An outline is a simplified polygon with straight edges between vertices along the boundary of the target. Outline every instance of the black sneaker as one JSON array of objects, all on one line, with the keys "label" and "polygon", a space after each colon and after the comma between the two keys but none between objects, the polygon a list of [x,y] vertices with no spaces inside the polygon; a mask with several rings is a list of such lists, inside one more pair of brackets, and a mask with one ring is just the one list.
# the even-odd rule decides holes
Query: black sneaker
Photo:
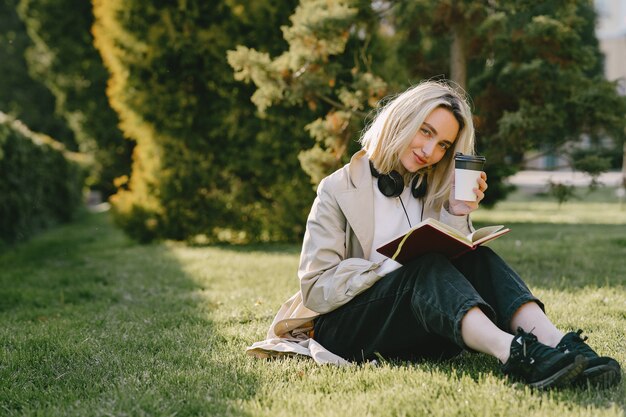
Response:
[{"label": "black sneaker", "polygon": [[583,338],[580,337],[582,330],[575,332],[569,332],[560,341],[556,348],[565,353],[574,352],[583,355],[588,361],[587,367],[577,379],[575,382],[581,385],[589,385],[601,387],[609,387],[618,383],[621,378],[621,371],[620,366],[617,361],[612,358],[604,356],[600,357],[597,353],[586,344],[587,336]]},{"label": "black sneaker", "polygon": [[534,334],[525,332],[519,327],[511,344],[510,357],[502,367],[503,373],[522,380],[529,385],[536,388],[562,387],[571,384],[585,369],[587,365],[587,360],[583,355],[576,352],[563,353],[559,350],[540,343]]}]

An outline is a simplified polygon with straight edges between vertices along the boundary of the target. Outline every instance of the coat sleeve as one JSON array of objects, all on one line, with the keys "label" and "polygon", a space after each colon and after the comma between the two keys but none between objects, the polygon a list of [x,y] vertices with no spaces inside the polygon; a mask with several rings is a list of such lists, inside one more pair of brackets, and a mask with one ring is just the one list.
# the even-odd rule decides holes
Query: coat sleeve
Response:
[{"label": "coat sleeve", "polygon": [[439,220],[444,223],[448,225],[453,227],[461,232],[465,235],[467,235],[475,231],[473,224],[469,215],[456,216],[450,213],[444,208],[442,206],[440,214]]},{"label": "coat sleeve", "polygon": [[329,312],[346,303],[360,293],[371,287],[381,276],[374,271],[381,265],[363,258],[347,258],[346,238],[347,228],[346,219],[333,195],[328,189],[327,178],[321,182],[318,188],[318,192],[307,221],[298,274],[300,280],[303,302],[306,307],[321,314]]}]

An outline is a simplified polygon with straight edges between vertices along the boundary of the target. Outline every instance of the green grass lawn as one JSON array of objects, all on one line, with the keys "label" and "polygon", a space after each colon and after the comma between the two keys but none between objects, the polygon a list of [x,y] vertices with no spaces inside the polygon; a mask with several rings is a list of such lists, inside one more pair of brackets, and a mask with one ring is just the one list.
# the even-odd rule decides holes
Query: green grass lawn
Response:
[{"label": "green grass lawn", "polygon": [[[83,215],[75,224],[59,227],[0,254],[0,416],[27,415],[50,416],[186,416],[190,415],[253,416],[624,416],[626,409],[626,382],[609,390],[569,389],[539,393],[502,378],[497,361],[484,355],[466,354],[447,362],[395,363],[347,367],[317,366],[310,360],[297,357],[265,362],[244,355],[244,348],[263,337],[279,305],[299,287],[295,274],[299,255],[299,246],[194,247],[171,242],[142,246],[132,242],[112,226],[107,213]],[[505,223],[512,228],[512,233],[490,244],[518,270],[547,306],[548,313],[563,330],[583,328],[590,337],[589,342],[600,354],[609,354],[626,366],[626,212],[615,202],[577,200],[557,208],[556,203],[538,198],[531,201],[513,198],[494,209],[477,211],[476,224]]]}]

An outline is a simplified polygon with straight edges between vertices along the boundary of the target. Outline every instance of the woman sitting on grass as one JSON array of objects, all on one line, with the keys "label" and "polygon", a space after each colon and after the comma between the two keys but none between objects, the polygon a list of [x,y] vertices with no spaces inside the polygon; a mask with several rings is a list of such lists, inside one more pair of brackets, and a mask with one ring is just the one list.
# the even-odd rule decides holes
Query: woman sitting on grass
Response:
[{"label": "woman sitting on grass", "polygon": [[468,215],[477,208],[487,189],[487,177],[483,171],[474,190],[477,202],[460,201],[454,198],[454,153],[474,154],[474,131],[470,109],[464,98],[447,84],[429,81],[418,85],[397,96],[383,107],[361,138],[362,150],[354,155],[350,163],[321,181],[307,223],[299,269],[301,291],[284,304],[271,327],[267,341],[256,343],[248,349],[251,354],[264,357],[280,352],[309,354],[319,362],[368,361],[378,356],[406,360],[425,358],[450,358],[465,350],[482,352],[496,357],[502,364],[502,372],[535,387],[564,387],[575,383],[611,386],[621,379],[619,364],[611,358],[598,356],[576,332],[562,334],[545,314],[542,302],[534,296],[520,277],[492,250],[483,246],[452,260],[434,253],[422,256],[404,266],[378,253],[376,248],[407,231],[427,217],[435,218],[467,234],[474,230]]}]

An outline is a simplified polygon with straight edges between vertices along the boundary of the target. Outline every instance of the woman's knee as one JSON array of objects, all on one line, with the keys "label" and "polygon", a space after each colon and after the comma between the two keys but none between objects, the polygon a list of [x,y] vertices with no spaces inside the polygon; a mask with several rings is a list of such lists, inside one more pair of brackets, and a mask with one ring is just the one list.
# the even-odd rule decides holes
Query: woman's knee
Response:
[{"label": "woman's knee", "polygon": [[502,258],[494,251],[490,248],[485,246],[480,246],[475,249],[469,252],[454,260],[455,265],[461,264],[481,265],[485,265],[489,264],[502,262]]},{"label": "woman's knee", "polygon": [[491,248],[484,246],[479,246],[473,251],[471,252],[477,256],[487,258],[500,257]]}]

